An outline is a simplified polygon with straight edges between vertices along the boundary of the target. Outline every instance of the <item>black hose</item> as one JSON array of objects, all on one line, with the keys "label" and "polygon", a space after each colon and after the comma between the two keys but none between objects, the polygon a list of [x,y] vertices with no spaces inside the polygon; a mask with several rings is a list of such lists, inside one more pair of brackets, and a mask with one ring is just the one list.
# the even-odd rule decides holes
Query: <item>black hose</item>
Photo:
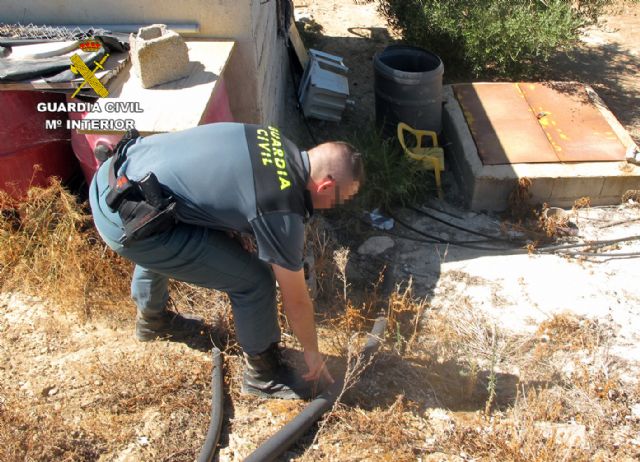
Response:
[{"label": "black hose", "polygon": [[635,258],[640,257],[640,252],[621,252],[603,253],[580,251],[572,251],[574,252],[566,251],[558,251],[557,255],[561,256],[580,257],[602,257],[610,259],[623,258]]},{"label": "black hose", "polygon": [[[331,408],[340,395],[344,385],[343,379],[338,379],[329,388],[314,400],[295,418],[267,440],[244,460],[247,462],[268,462],[274,460],[292,445],[327,411]],[[376,321],[365,345],[360,355],[364,365],[369,357],[377,350],[386,328],[386,318],[380,316]]]},{"label": "black hose", "polygon": [[223,385],[222,356],[220,350],[214,346],[212,351],[213,361],[213,367],[211,384],[212,390],[211,418],[205,442],[198,457],[198,462],[212,462],[215,454],[222,427],[223,415]]},{"label": "black hose", "polygon": [[[391,213],[388,214],[402,226],[418,234],[434,240],[438,243],[478,250],[501,253],[505,255],[530,253],[527,249],[510,248],[512,249],[485,247],[481,246],[469,245],[467,241],[450,241],[430,234],[420,230],[399,219]],[[542,247],[537,247],[533,249],[533,253],[558,253],[565,249],[581,247],[599,248],[617,243],[640,240],[640,235],[634,235],[621,238],[606,240],[587,241],[583,243],[564,244]],[[576,251],[573,255],[594,256],[582,251]],[[621,256],[635,256],[635,253],[628,255],[618,254]],[[387,234],[403,237],[396,234],[387,232]],[[429,241],[424,240],[428,243],[434,243]],[[416,240],[414,237],[409,239]],[[562,254],[569,255],[567,252]]]},{"label": "black hose", "polygon": [[633,236],[628,236],[621,238],[612,239],[606,240],[601,240],[587,241],[583,243],[565,244],[536,248],[536,252],[554,252],[565,249],[580,247],[588,247],[597,248],[614,244],[619,243],[640,240],[640,235]]},{"label": "black hose", "polygon": [[402,226],[416,233],[428,238],[436,241],[441,244],[445,244],[467,248],[475,250],[479,250],[491,252],[495,252],[505,254],[509,252],[524,253],[525,251],[521,249],[487,247],[475,245],[470,245],[468,241],[456,241],[445,239],[439,237],[420,230],[410,225],[389,212],[389,216]]},{"label": "black hose", "polygon": [[417,207],[409,206],[409,208],[415,212],[423,215],[446,225],[464,232],[474,235],[487,238],[488,239],[494,241],[509,243],[519,243],[523,244],[527,242],[521,239],[510,239],[492,235],[473,230],[450,222],[418,208]]}]

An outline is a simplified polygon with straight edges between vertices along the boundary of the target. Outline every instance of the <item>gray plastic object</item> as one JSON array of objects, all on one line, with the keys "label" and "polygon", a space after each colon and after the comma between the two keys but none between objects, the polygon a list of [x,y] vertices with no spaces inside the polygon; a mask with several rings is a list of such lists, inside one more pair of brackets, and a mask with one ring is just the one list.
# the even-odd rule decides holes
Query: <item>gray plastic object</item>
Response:
[{"label": "gray plastic object", "polygon": [[383,134],[388,137],[396,135],[398,122],[403,122],[416,129],[435,131],[438,135],[442,128],[442,82],[444,67],[440,58],[433,53],[417,47],[402,45],[393,45],[387,47],[374,57],[374,78],[376,121],[378,127],[383,127]]},{"label": "gray plastic object", "polygon": [[348,103],[349,91],[348,79],[346,75],[349,71],[348,67],[344,65],[342,58],[310,48],[309,53],[309,61],[304,73],[298,92],[298,98],[305,117],[309,117],[336,122],[340,121],[345,107]]}]

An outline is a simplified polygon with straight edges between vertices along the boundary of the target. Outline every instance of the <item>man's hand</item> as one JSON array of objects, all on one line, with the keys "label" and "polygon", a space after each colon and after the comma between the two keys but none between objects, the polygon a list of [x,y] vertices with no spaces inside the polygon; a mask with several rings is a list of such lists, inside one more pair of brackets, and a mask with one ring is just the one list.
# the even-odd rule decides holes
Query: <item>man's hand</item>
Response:
[{"label": "man's hand", "polygon": [[256,251],[256,246],[253,238],[250,234],[240,233],[236,231],[226,231],[227,235],[233,239],[237,240],[245,251],[252,253]]},{"label": "man's hand", "polygon": [[247,234],[241,234],[240,237],[240,243],[244,250],[250,253],[254,253],[256,250],[256,246],[254,240],[252,236]]},{"label": "man's hand", "polygon": [[292,271],[274,264],[272,267],[280,288],[285,314],[294,333],[303,347],[305,362],[310,370],[302,377],[306,380],[317,380],[322,378],[333,384],[333,379],[326,368],[325,363],[319,351],[315,325],[313,305],[308,293],[303,270]]},{"label": "man's hand", "polygon": [[319,352],[304,351],[304,358],[309,369],[308,373],[303,375],[303,378],[308,381],[317,381],[322,378],[331,384],[335,381],[330,374],[326,367],[326,362]]}]

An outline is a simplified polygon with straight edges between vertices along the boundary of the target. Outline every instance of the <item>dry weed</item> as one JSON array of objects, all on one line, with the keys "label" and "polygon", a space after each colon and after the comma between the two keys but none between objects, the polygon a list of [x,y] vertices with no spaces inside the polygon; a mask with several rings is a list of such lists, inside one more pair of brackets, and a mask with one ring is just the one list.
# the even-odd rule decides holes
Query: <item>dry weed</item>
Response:
[{"label": "dry weed", "polygon": [[628,190],[622,195],[621,200],[622,203],[628,203],[632,202],[636,204],[640,203],[640,190]]},{"label": "dry weed", "polygon": [[497,326],[496,321],[489,319],[485,314],[465,303],[448,306],[431,316],[427,328],[426,337],[437,346],[437,350],[441,359],[464,358],[472,359],[486,365],[494,362],[501,363],[507,359],[519,356],[522,350],[529,340],[526,336],[522,337],[508,334]]},{"label": "dry weed", "polygon": [[518,183],[514,189],[509,195],[507,203],[508,203],[508,213],[512,220],[518,222],[522,222],[531,216],[531,209],[530,200],[532,195],[529,191],[533,183],[531,179],[524,177],[518,180]]},{"label": "dry weed", "polygon": [[125,311],[121,308],[128,303],[128,297],[131,265],[102,244],[83,205],[78,203],[75,197],[65,190],[57,180],[53,180],[48,188],[31,188],[26,199],[17,203],[1,192],[0,207],[2,214],[0,221],[0,289],[4,291],[16,290],[47,299],[60,307],[82,315],[86,319],[98,313],[123,318]]},{"label": "dry weed", "polygon": [[347,278],[347,266],[349,259],[349,249],[342,247],[334,251],[333,256],[335,264],[338,270],[338,277],[342,283],[342,294],[344,303],[347,304],[348,300],[347,294],[347,290],[349,285]]},{"label": "dry weed", "polygon": [[326,428],[318,442],[311,447],[300,460],[307,461],[323,460],[334,461],[357,461],[364,460],[371,461],[416,460],[416,455],[425,453],[424,431],[427,427],[425,420],[419,416],[419,412],[416,405],[406,401],[402,395],[398,395],[393,403],[388,408],[375,408],[369,411],[359,408],[351,409],[342,406],[332,413]]},{"label": "dry weed", "polygon": [[573,212],[581,209],[586,208],[588,209],[591,205],[591,201],[590,197],[586,196],[584,196],[574,201],[572,208]]},{"label": "dry weed", "polygon": [[335,272],[334,250],[338,247],[324,220],[320,216],[314,215],[305,228],[305,245],[313,252],[317,287],[317,291],[316,298],[328,298],[334,296]]},{"label": "dry weed", "polygon": [[237,353],[240,349],[235,337],[235,327],[230,300],[224,292],[204,288],[178,281],[171,281],[169,305],[174,311],[191,313],[201,317],[212,327],[211,335],[213,343],[223,350],[229,353]]},{"label": "dry weed", "polygon": [[548,238],[552,238],[570,234],[569,223],[569,217],[565,214],[551,214],[549,206],[545,203],[537,214],[538,216],[538,229]]},{"label": "dry weed", "polygon": [[412,352],[418,337],[420,324],[424,317],[429,305],[426,298],[418,298],[413,295],[413,281],[411,277],[403,289],[402,284],[398,284],[395,291],[390,294],[387,306],[387,323],[388,329],[395,337],[396,348],[402,352]]},{"label": "dry weed", "polygon": [[463,455],[472,460],[511,462],[531,462],[588,461],[592,460],[587,451],[571,447],[553,433],[549,434],[542,429],[535,426],[531,420],[519,421],[506,420],[492,425],[488,425],[479,419],[475,422],[465,422],[461,425],[457,425],[454,430],[444,438],[440,438],[436,443],[441,450],[451,453]]},{"label": "dry weed", "polygon": [[[59,384],[60,389],[54,397],[43,393],[29,397],[16,390],[7,390],[6,408],[0,409],[0,461],[25,460],[48,461],[54,460],[95,461],[102,457],[110,460],[132,448],[138,451],[137,461],[143,452],[146,460],[158,460],[170,454],[186,451],[184,456],[175,460],[193,460],[202,442],[208,421],[210,402],[210,364],[208,359],[185,353],[185,349],[166,343],[152,343],[138,349],[107,354],[99,353],[76,360],[70,359],[66,367],[74,376],[74,381]],[[138,441],[143,436],[149,447],[143,451]]]},{"label": "dry weed", "polygon": [[[332,407],[327,413],[319,427],[318,431],[315,436],[313,442],[310,446],[311,448],[325,434],[327,422],[336,414],[341,404],[343,396],[351,389],[356,386],[360,378],[365,371],[375,359],[375,355],[364,356],[360,354],[361,346],[357,335],[353,335],[347,347],[346,369],[344,374],[342,387]],[[383,338],[378,340],[382,342]]]},{"label": "dry weed", "polygon": [[569,313],[554,314],[552,318],[542,322],[538,327],[536,334],[545,341],[538,344],[536,354],[539,356],[547,356],[552,353],[559,350],[570,351],[583,350],[592,351],[601,345],[606,335],[602,327],[596,321],[587,319],[581,319]]}]

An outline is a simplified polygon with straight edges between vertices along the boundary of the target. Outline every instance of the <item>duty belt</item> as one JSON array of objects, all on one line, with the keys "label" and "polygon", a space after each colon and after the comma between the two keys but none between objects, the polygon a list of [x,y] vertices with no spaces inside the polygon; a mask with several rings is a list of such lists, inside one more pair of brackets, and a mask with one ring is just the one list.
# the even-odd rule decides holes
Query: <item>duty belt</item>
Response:
[{"label": "duty belt", "polygon": [[111,210],[118,213],[123,223],[124,233],[119,241],[125,246],[132,242],[169,230],[176,225],[175,199],[171,195],[165,194],[154,172],[149,172],[141,179],[137,181],[130,180],[124,173],[118,175],[118,171],[126,159],[126,153],[128,149],[140,136],[137,130],[133,129],[128,131],[112,151],[101,150],[101,155],[106,158],[111,157],[109,167],[109,191],[106,198],[106,203]]}]

